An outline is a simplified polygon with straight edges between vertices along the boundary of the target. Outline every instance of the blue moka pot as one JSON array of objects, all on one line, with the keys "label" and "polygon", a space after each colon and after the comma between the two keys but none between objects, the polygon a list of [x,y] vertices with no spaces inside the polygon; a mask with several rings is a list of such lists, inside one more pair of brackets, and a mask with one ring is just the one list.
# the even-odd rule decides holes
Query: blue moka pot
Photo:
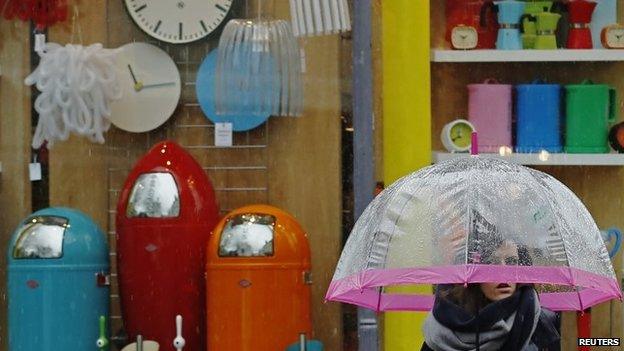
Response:
[{"label": "blue moka pot", "polygon": [[562,152],[561,117],[561,86],[557,84],[545,84],[537,81],[532,84],[516,85],[517,96],[516,107],[516,152],[523,153],[533,153],[540,152],[544,150],[553,153],[557,153]]},{"label": "blue moka pot", "polygon": [[526,4],[524,1],[507,0],[503,1],[495,1],[494,3],[498,12],[498,21],[500,26],[497,37],[496,48],[500,50],[519,50],[523,49],[523,46],[520,27],[522,18]]},{"label": "blue moka pot", "polygon": [[99,316],[109,317],[109,252],[105,235],[89,217],[78,211],[66,208],[49,208],[34,213],[23,222],[12,236],[8,251],[8,318],[9,350],[15,351],[102,350],[95,344],[99,337]]}]

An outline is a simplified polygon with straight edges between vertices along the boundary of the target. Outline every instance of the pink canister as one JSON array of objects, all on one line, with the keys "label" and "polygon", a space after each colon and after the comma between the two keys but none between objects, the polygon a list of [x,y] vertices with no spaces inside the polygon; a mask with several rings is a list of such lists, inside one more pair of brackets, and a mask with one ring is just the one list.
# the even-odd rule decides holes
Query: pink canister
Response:
[{"label": "pink canister", "polygon": [[468,110],[468,116],[469,120],[474,126],[479,136],[479,151],[486,153],[499,153],[502,147],[512,148],[512,85],[502,84],[498,84],[496,80],[488,79],[482,84],[470,84],[467,86],[469,95]]}]

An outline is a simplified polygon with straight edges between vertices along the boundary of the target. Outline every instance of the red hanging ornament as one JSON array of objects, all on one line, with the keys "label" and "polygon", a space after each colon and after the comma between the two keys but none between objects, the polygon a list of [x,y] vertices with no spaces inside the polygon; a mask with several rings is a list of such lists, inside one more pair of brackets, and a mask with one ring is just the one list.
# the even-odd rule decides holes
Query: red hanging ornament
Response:
[{"label": "red hanging ornament", "polygon": [[42,30],[56,23],[67,20],[68,14],[68,7],[67,0],[0,0],[0,14],[7,19],[11,19],[18,18],[24,21],[33,21],[37,27],[38,30]]}]

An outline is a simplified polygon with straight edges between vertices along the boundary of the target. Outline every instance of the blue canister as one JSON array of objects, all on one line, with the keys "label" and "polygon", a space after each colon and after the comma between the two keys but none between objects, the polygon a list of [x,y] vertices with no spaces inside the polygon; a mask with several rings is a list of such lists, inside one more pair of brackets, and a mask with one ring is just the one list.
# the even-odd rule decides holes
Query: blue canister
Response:
[{"label": "blue canister", "polygon": [[11,239],[8,252],[8,317],[9,351],[99,350],[96,342],[99,336],[99,316],[109,317],[109,252],[105,235],[91,219],[81,212],[65,208],[48,208],[35,213],[24,220]]},{"label": "blue canister", "polygon": [[516,109],[516,152],[525,153],[531,153],[540,152],[543,150],[554,153],[562,152],[561,117],[561,86],[557,84],[546,84],[536,81],[531,84],[516,85],[517,96]]}]

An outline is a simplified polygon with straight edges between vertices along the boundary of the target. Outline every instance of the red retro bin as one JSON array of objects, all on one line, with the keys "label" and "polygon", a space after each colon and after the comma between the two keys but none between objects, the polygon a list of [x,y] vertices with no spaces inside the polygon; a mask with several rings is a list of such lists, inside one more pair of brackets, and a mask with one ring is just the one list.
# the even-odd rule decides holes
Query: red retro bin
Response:
[{"label": "red retro bin", "polygon": [[230,213],[218,224],[208,242],[206,271],[207,275],[207,326],[208,350],[249,351],[271,351],[284,350],[291,344],[298,341],[301,333],[311,339],[310,290],[310,250],[306,234],[301,227],[291,215],[277,208],[265,205],[254,205],[238,209]]},{"label": "red retro bin", "polygon": [[186,340],[185,351],[205,350],[205,315],[205,286],[204,273],[205,249],[209,234],[218,220],[218,209],[213,188],[205,172],[191,156],[174,142],[166,141],[156,145],[138,162],[127,178],[118,202],[116,220],[117,256],[121,304],[125,328],[130,340],[135,340],[137,335],[142,335],[143,339],[157,341],[161,351],[175,351],[173,341],[176,336],[175,315],[182,315],[184,322],[183,336]]}]

